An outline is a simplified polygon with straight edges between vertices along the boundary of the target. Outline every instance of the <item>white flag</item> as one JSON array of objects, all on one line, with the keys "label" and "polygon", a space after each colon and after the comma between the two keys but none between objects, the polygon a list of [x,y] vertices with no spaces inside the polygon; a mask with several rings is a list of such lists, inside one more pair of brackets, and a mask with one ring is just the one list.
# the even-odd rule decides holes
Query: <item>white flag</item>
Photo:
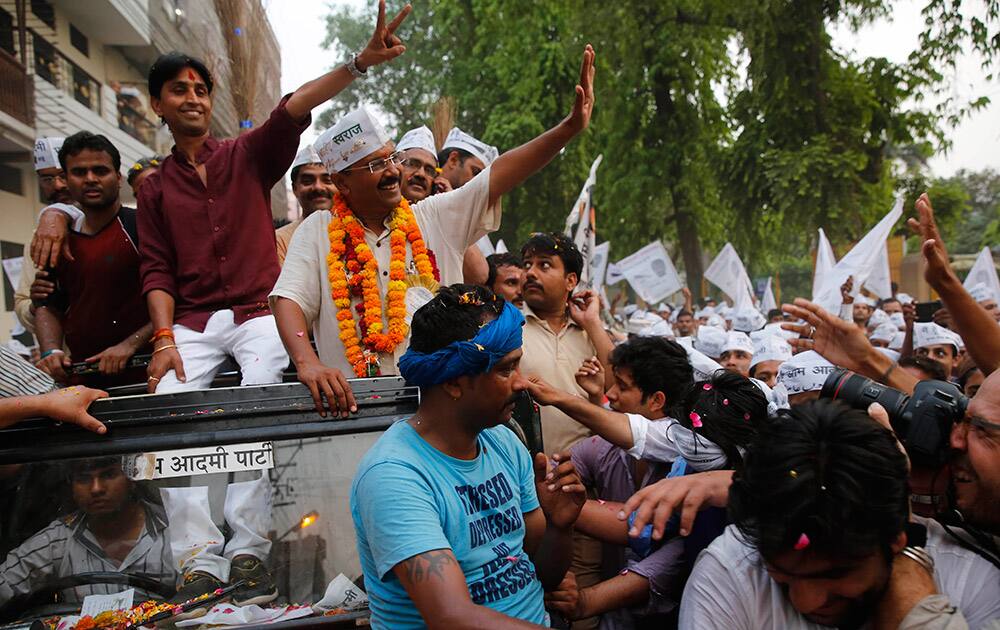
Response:
[{"label": "white flag", "polygon": [[592,190],[596,183],[596,172],[602,161],[604,155],[599,155],[592,164],[588,177],[578,198],[574,204],[567,218],[564,232],[567,237],[571,237],[574,235],[573,226],[578,224],[581,217],[586,217],[592,204]]},{"label": "white flag", "polygon": [[813,302],[817,299],[821,288],[825,279],[833,269],[837,262],[831,245],[825,234],[823,229],[819,227],[818,234],[817,251],[812,290]]},{"label": "white flag", "polygon": [[618,262],[617,266],[639,296],[648,303],[654,303],[664,299],[682,288],[682,283],[670,258],[663,244],[657,240]]},{"label": "white flag", "polygon": [[621,282],[625,277],[620,268],[618,263],[609,263],[607,267],[604,283],[607,287]]},{"label": "white flag", "polygon": [[494,248],[490,240],[488,235],[485,235],[476,242],[476,244],[485,257],[494,254],[495,252]]},{"label": "white flag", "polygon": [[881,299],[885,299],[892,297],[891,276],[887,244],[883,244],[872,270],[871,274],[864,284],[867,289]]},{"label": "white flag", "polygon": [[768,277],[763,294],[761,305],[761,311],[767,314],[769,311],[777,308],[777,303],[772,288],[772,277]]},{"label": "white flag", "polygon": [[726,244],[704,273],[704,277],[717,286],[733,300],[735,312],[753,305],[753,289],[744,265],[731,243]]},{"label": "white flag", "polygon": [[819,293],[814,296],[814,301],[829,312],[835,314],[839,313],[842,300],[840,288],[849,277],[853,277],[853,286],[852,295],[857,296],[861,288],[872,274],[877,262],[885,247],[885,243],[893,227],[902,215],[904,199],[900,197],[896,201],[892,210],[841,259],[825,277]]},{"label": "white flag", "polygon": [[598,288],[603,286],[608,265],[608,260],[610,243],[606,241],[595,247],[590,262],[590,271],[593,288]]},{"label": "white flag", "polygon": [[495,249],[495,253],[499,254],[504,253],[508,253],[508,249],[503,239],[499,239],[496,245]]},{"label": "white flag", "polygon": [[1000,296],[1000,283],[992,255],[988,247],[984,247],[980,253],[965,279],[964,284],[965,290],[970,290],[979,283],[985,284],[986,288],[993,290],[994,295]]},{"label": "white flag", "polygon": [[578,213],[578,220],[574,243],[582,255],[584,264],[578,284],[579,289],[588,289],[594,286],[592,279],[590,262],[596,246],[596,211],[592,202],[593,189],[596,184],[596,172],[604,156],[599,155],[595,160],[575,206]]}]

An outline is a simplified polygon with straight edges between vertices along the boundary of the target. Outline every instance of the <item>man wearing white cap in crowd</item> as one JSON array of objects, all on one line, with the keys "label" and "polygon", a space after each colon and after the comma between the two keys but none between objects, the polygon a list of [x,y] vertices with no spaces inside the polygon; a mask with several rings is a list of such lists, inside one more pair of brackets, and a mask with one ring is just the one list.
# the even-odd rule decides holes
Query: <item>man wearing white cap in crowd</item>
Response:
[{"label": "man wearing white cap in crowd", "polygon": [[[393,143],[376,119],[365,109],[354,110],[321,135],[315,144],[337,187],[332,213],[316,213],[303,222],[290,246],[282,272],[270,296],[281,336],[302,380],[311,388],[318,407],[322,408],[321,392],[333,408],[345,415],[355,404],[343,376],[369,376],[397,374],[396,362],[407,348],[411,313],[429,300],[437,284],[451,285],[462,281],[462,259],[468,247],[500,225],[500,197],[546,165],[567,143],[589,125],[593,104],[594,51],[586,46],[573,111],[554,128],[499,157],[465,185],[450,192],[432,196],[411,206],[400,193],[400,158]],[[312,349],[304,332],[312,326],[319,356]],[[365,314],[355,313],[359,303]]]},{"label": "man wearing white cap in crowd", "polygon": [[862,327],[867,327],[868,321],[873,313],[874,301],[862,295],[858,295],[853,304],[853,319],[856,324]]},{"label": "man wearing white cap in crowd", "polygon": [[694,348],[705,355],[712,360],[719,361],[728,340],[728,335],[726,331],[714,326],[701,326],[694,341]]},{"label": "man wearing white cap in crowd", "polygon": [[333,195],[336,189],[319,156],[312,145],[308,145],[299,151],[292,163],[290,173],[292,191],[298,202],[302,212],[301,216],[294,221],[277,229],[275,234],[279,264],[283,265],[289,244],[294,233],[303,220],[318,210],[331,210]]},{"label": "man wearing white cap in crowd", "polygon": [[998,306],[998,295],[984,283],[977,283],[969,291],[973,298],[981,306],[989,313],[993,316],[996,321],[1000,324],[1000,306]]},{"label": "man wearing white cap in crowd", "polygon": [[[65,139],[61,137],[43,137],[36,140],[34,148],[34,165],[42,198],[46,205],[39,217],[39,222],[31,243],[24,248],[24,262],[15,295],[15,314],[27,330],[34,332],[34,306],[31,295],[31,288],[39,269],[50,264],[50,248],[55,247],[57,251],[64,247],[65,226],[68,221],[82,221],[84,213],[74,206],[57,154]],[[46,237],[47,232],[60,225],[63,229],[57,229],[52,237]],[[40,277],[44,278],[48,274],[43,271]],[[51,241],[57,235],[58,242]]]},{"label": "man wearing white cap in crowd", "polygon": [[[457,189],[464,185],[490,165],[500,154],[496,147],[482,142],[455,126],[450,130],[442,148],[437,157],[441,172],[441,178],[450,183],[452,189]],[[485,256],[477,246],[470,246],[464,255],[463,268],[464,281],[469,284],[483,284],[488,276],[488,265],[485,260]]]},{"label": "man wearing white cap in crowd", "polygon": [[778,370],[777,385],[779,389],[783,388],[787,396],[789,405],[793,406],[818,399],[824,383],[829,375],[838,368],[814,351],[810,350],[796,354],[782,364]]},{"label": "man wearing white cap in crowd", "polygon": [[878,348],[888,348],[896,336],[899,332],[898,328],[893,324],[887,321],[876,328],[870,335],[869,340],[874,347]]},{"label": "man wearing white cap in crowd", "polygon": [[748,375],[763,382],[770,388],[775,388],[778,372],[782,364],[792,358],[792,349],[790,345],[782,336],[774,334],[768,334],[753,340],[753,355]]},{"label": "man wearing white cap in crowd", "polygon": [[396,149],[400,156],[400,188],[403,196],[411,203],[419,202],[431,195],[449,191],[454,188],[449,180],[442,175],[438,165],[433,133],[427,126],[421,126],[405,133],[396,145]]},{"label": "man wearing white cap in crowd", "polygon": [[749,376],[751,362],[753,358],[754,346],[748,335],[743,332],[733,330],[729,332],[719,358],[720,362],[724,368],[746,377]]},{"label": "man wearing white cap in crowd", "polygon": [[766,318],[756,309],[748,306],[732,312],[732,329],[744,333],[750,333],[761,329],[768,323]]},{"label": "man wearing white cap in crowd", "polygon": [[496,147],[482,142],[455,126],[450,131],[438,156],[438,160],[442,171],[442,176],[449,180],[453,188],[460,188],[490,165],[500,154]]},{"label": "man wearing white cap in crowd", "polygon": [[681,338],[688,337],[692,337],[697,333],[698,327],[698,322],[689,310],[681,310],[676,313],[676,317],[674,321],[674,328],[676,337]]},{"label": "man wearing white cap in crowd", "polygon": [[959,359],[959,349],[962,345],[961,341],[957,334],[952,331],[932,322],[918,322],[914,324],[913,337],[913,347],[915,355],[925,357],[940,363],[944,368],[946,376],[950,377]]}]

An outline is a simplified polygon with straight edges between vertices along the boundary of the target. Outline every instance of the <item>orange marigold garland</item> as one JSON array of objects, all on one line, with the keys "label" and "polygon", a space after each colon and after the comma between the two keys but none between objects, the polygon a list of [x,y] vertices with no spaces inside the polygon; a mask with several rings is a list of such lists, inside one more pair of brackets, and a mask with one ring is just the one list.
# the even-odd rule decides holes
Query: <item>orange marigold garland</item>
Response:
[{"label": "orange marigold garland", "polygon": [[[427,279],[439,280],[440,276],[432,251],[427,248],[407,200],[403,198],[395,210],[389,223],[390,261],[384,321],[382,300],[378,284],[378,262],[364,238],[364,228],[339,193],[335,193],[332,216],[328,229],[330,249],[327,259],[332,298],[336,307],[340,338],[344,345],[346,356],[358,377],[378,376],[377,353],[391,353],[407,336],[405,295],[406,291],[406,245],[408,241],[418,274]],[[358,317],[357,323],[351,308],[352,295],[361,299],[355,307]]]}]

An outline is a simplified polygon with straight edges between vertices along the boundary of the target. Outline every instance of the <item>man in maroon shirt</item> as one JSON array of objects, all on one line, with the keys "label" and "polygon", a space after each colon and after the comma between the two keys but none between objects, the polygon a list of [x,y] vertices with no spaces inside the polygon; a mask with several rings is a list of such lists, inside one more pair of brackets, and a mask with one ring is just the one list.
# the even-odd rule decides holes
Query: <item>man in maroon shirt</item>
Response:
[{"label": "man in maroon shirt", "polygon": [[335,96],[369,68],[394,58],[406,49],[393,33],[409,12],[409,5],[387,26],[384,2],[380,2],[377,26],[369,45],[348,63],[304,85],[281,100],[266,123],[234,140],[217,140],[208,135],[212,109],[212,77],[202,62],[177,52],[161,56],[149,70],[150,106],[167,124],[176,142],[171,153],[145,182],[138,196],[143,285],[154,330],[154,352],[148,371],[148,391],[164,392],[207,387],[228,354],[240,364],[244,385],[279,382],[288,360],[267,301],[279,272],[268,191],[282,177],[295,156],[301,132],[310,125],[310,110]]},{"label": "man in maroon shirt", "polygon": [[[135,210],[120,205],[120,155],[115,146],[104,136],[82,131],[67,138],[58,154],[71,196],[83,211],[84,219],[80,231],[69,234],[69,243],[75,260],[64,258],[50,272],[56,283],[56,291],[36,309],[36,327],[42,358],[38,366],[63,384],[69,380],[65,370],[71,365],[71,357],[95,364],[103,375],[121,375],[132,355],[148,344],[152,331],[142,297],[137,243]],[[110,378],[101,382],[102,387],[117,384],[121,379]],[[62,351],[64,340],[70,353]]]}]

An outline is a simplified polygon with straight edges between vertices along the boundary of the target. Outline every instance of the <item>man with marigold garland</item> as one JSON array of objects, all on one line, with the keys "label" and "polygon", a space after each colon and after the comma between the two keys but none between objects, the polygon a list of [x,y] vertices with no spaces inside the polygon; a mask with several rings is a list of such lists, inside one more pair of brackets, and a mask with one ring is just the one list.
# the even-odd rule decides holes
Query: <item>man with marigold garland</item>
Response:
[{"label": "man with marigold garland", "polygon": [[[581,74],[572,111],[561,123],[525,144],[502,155],[460,189],[428,197],[411,206],[401,193],[400,157],[393,142],[376,119],[364,108],[353,111],[319,137],[315,145],[337,188],[332,212],[317,212],[302,223],[289,246],[282,272],[270,296],[280,335],[302,381],[310,388],[318,410],[325,415],[323,397],[333,413],[343,416],[357,409],[345,376],[366,377],[397,374],[397,361],[407,349],[411,314],[428,302],[439,284],[448,285],[463,281],[463,252],[480,238],[500,227],[500,197],[546,165],[571,139],[588,127],[593,107],[594,50],[588,44],[583,53]],[[312,328],[319,355],[310,346],[307,331]]]}]

